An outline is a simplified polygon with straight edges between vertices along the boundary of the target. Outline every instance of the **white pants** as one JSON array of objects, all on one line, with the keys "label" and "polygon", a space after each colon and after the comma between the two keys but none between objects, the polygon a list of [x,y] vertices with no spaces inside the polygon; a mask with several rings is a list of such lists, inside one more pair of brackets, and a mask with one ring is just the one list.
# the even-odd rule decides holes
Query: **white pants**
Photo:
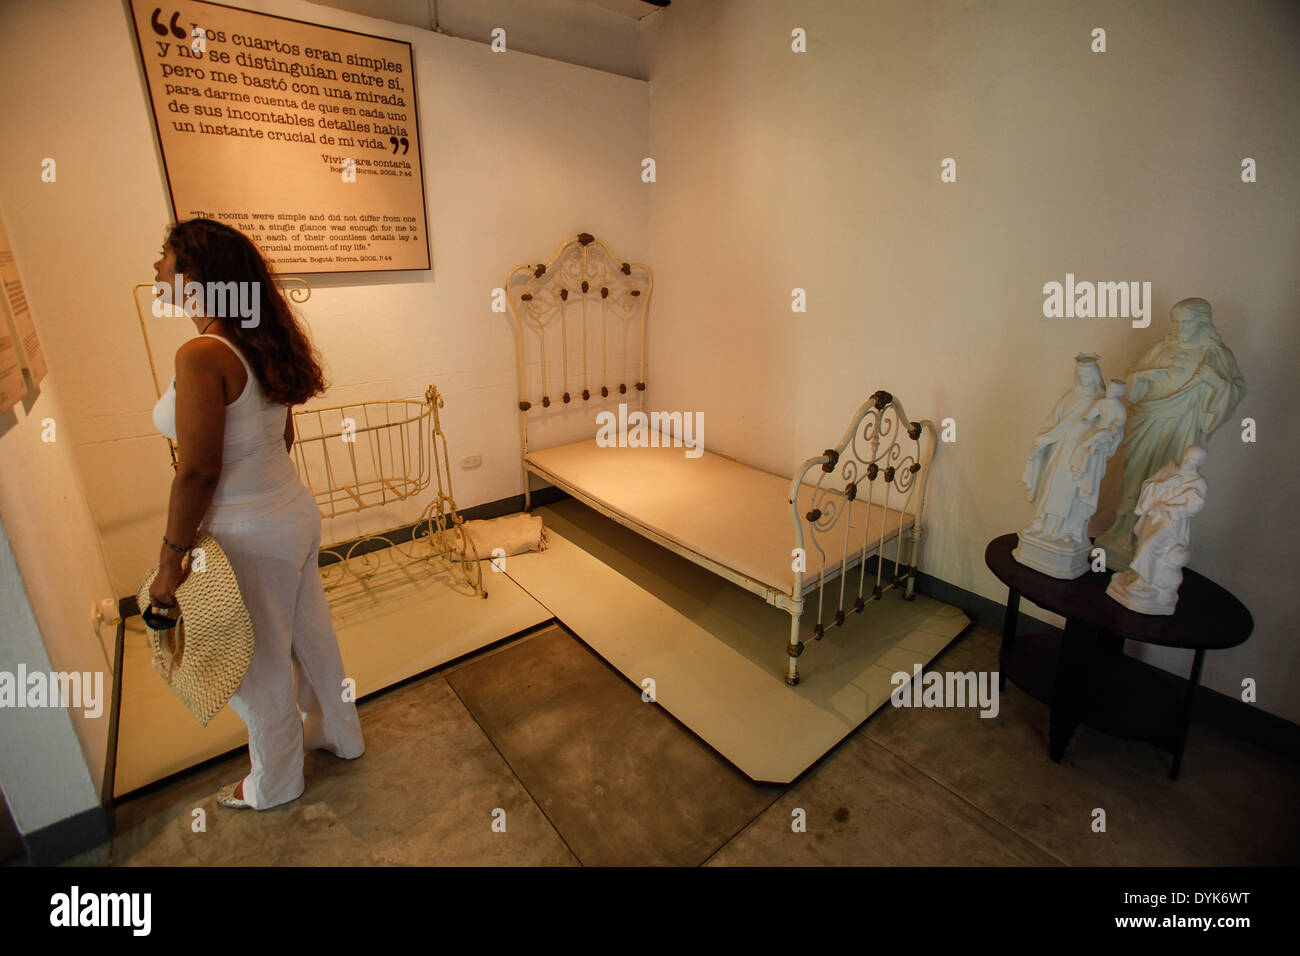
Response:
[{"label": "white pants", "polygon": [[243,782],[243,799],[256,809],[266,809],[296,799],[304,792],[304,749],[323,748],[346,760],[361,756],[365,748],[355,703],[344,699],[344,670],[318,567],[321,515],[309,491],[299,483],[298,492],[274,508],[213,507],[203,522],[229,557],[254,628],[254,651],[248,671],[230,704],[248,727],[251,771]]}]

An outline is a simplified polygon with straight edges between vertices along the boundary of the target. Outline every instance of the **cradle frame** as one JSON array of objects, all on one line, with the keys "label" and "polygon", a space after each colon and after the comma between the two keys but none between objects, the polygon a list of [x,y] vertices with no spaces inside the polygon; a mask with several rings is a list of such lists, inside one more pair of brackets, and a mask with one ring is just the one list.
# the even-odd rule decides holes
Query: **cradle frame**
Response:
[{"label": "cradle frame", "polygon": [[[397,569],[436,559],[458,571],[473,592],[486,599],[479,562],[471,558],[464,522],[453,496],[448,447],[438,414],[445,402],[435,386],[430,383],[422,400],[396,399],[294,409],[295,440],[291,452],[297,472],[313,496],[324,518],[371,509],[423,493],[436,478],[437,491],[414,523],[362,534],[358,538],[322,546],[318,553],[332,559],[322,565],[322,584],[328,594],[348,580],[363,584],[387,564]],[[153,290],[154,283],[136,283],[132,290],[157,398],[162,396],[140,290]],[[348,442],[351,480],[335,474],[326,442]],[[275,277],[289,299],[297,305],[310,299],[310,285],[301,277]],[[309,448],[318,444],[327,479],[324,487],[315,487],[308,464]],[[359,441],[370,449],[375,476],[362,479],[355,448]],[[386,437],[391,451],[395,437],[404,454],[384,459],[380,449]],[[327,430],[323,425],[325,414],[338,413],[343,427]],[[314,418],[319,427],[306,438],[301,423]],[[177,466],[174,441],[165,436],[173,469]],[[383,420],[370,421],[370,411],[382,409]],[[399,406],[399,417],[394,421],[390,411]],[[364,421],[358,427],[349,411]],[[406,453],[414,438],[415,453]],[[351,506],[339,508],[338,502],[350,502]]]},{"label": "cradle frame", "polygon": [[[321,547],[319,552],[335,559],[322,566],[323,587],[329,593],[350,578],[362,584],[380,571],[385,561],[396,569],[435,559],[458,570],[473,592],[486,599],[480,563],[472,557],[463,519],[453,497],[447,443],[438,412],[445,402],[435,385],[428,385],[423,402],[411,400],[389,400],[296,409],[293,451],[296,469],[316,501],[323,518],[359,512],[417,496],[436,481],[436,491],[410,530],[409,540],[400,540],[397,533],[407,531],[407,525],[364,534],[351,540]],[[347,445],[351,479],[336,474],[327,445],[335,440]],[[321,488],[313,484],[308,458],[317,445],[327,480]],[[375,477],[362,479],[356,446],[368,447]],[[319,428],[305,439],[299,424],[314,418]],[[339,428],[323,428],[326,414],[340,419]],[[396,407],[400,417],[394,422],[391,410]],[[386,440],[389,454],[385,461],[383,451]],[[394,453],[394,438],[401,454]]]}]

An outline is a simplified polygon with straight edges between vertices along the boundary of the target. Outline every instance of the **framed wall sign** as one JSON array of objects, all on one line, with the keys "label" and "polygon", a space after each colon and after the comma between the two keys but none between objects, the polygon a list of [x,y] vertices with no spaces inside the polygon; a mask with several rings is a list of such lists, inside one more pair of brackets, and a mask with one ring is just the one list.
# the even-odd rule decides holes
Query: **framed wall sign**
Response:
[{"label": "framed wall sign", "polygon": [[198,0],[129,0],[174,215],[178,221],[200,216],[221,220],[251,236],[278,272],[317,273],[429,269],[431,264],[411,44]]}]

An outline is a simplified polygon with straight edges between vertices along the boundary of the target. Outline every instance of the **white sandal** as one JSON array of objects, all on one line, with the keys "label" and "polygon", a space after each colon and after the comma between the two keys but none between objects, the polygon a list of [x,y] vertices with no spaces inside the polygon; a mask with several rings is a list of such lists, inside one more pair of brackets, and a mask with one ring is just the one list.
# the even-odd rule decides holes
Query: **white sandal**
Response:
[{"label": "white sandal", "polygon": [[239,785],[240,781],[226,785],[219,790],[216,798],[218,805],[229,808],[251,808],[252,805],[240,798],[235,797],[235,792]]}]

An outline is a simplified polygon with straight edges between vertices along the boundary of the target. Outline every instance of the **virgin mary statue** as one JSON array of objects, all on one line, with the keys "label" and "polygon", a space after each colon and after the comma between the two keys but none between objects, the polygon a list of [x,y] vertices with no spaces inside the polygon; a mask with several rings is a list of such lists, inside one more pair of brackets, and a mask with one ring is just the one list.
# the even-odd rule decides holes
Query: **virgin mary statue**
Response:
[{"label": "virgin mary statue", "polygon": [[[1086,444],[1093,431],[1088,415],[1103,394],[1102,376],[1095,354],[1077,355],[1073,388],[1061,397],[1035,437],[1022,477],[1030,499],[1037,503],[1035,518],[1019,533],[1019,544],[1012,554],[1021,563],[1057,578],[1072,579],[1085,572],[1090,545],[1085,529],[1093,511],[1080,497],[1081,483],[1086,483],[1090,471],[1087,460],[1103,453],[1091,451]],[[1079,474],[1072,468],[1072,460],[1084,462]]]}]

